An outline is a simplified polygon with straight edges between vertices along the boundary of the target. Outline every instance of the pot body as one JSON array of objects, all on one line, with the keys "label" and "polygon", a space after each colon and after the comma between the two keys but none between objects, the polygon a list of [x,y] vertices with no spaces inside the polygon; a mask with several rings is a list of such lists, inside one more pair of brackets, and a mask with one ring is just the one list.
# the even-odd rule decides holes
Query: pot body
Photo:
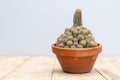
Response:
[{"label": "pot body", "polygon": [[52,48],[53,54],[54,52],[61,66],[63,71],[65,72],[72,73],[84,73],[89,72],[91,71],[94,64],[98,55],[101,51],[102,50],[102,46],[100,43],[97,47],[89,48],[78,48],[80,49],[76,48],[78,49],[74,48],[62,48],[58,47],[54,44],[53,46],[52,44]]}]

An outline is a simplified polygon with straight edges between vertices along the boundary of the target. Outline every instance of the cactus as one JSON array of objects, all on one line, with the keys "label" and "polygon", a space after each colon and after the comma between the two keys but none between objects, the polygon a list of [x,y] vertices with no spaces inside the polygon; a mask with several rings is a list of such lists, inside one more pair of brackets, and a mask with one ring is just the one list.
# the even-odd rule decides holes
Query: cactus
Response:
[{"label": "cactus", "polygon": [[73,40],[73,36],[71,35],[72,36],[68,36],[67,39],[69,40]]},{"label": "cactus", "polygon": [[84,48],[86,45],[86,41],[85,40],[81,40],[80,43]]},{"label": "cactus", "polygon": [[82,14],[80,9],[77,9],[74,14],[73,23],[73,27],[80,26],[82,26]]},{"label": "cactus", "polygon": [[81,45],[77,45],[77,48],[83,48],[83,46]]},{"label": "cactus", "polygon": [[73,21],[73,26],[70,28],[65,28],[65,30],[64,34],[61,34],[60,37],[58,37],[56,44],[56,46],[63,48],[86,48],[95,47],[99,45],[96,43],[94,38],[92,34],[90,29],[88,29],[82,25],[82,14],[80,9],[77,9],[74,14]]},{"label": "cactus", "polygon": [[70,46],[70,48],[77,48],[75,47],[77,46],[74,45]]},{"label": "cactus", "polygon": [[74,43],[75,42],[78,42],[78,39],[77,38],[73,38]]},{"label": "cactus", "polygon": [[68,40],[66,43],[67,46],[70,46],[74,43],[70,40]]},{"label": "cactus", "polygon": [[84,40],[84,36],[80,34],[79,36],[78,34],[78,40]]}]

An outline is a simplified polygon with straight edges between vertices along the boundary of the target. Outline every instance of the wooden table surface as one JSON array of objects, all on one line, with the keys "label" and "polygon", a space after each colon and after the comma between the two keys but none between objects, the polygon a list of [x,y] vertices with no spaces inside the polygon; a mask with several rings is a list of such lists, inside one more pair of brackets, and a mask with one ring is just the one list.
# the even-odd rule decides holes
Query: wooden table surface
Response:
[{"label": "wooden table surface", "polygon": [[59,64],[56,58],[54,57],[36,56],[30,57],[32,56],[16,56],[12,57],[8,56],[9,57],[1,56],[0,59],[0,80],[120,80],[120,57],[98,57],[93,69],[92,70],[90,73],[80,74],[74,74],[64,73],[61,69]]}]

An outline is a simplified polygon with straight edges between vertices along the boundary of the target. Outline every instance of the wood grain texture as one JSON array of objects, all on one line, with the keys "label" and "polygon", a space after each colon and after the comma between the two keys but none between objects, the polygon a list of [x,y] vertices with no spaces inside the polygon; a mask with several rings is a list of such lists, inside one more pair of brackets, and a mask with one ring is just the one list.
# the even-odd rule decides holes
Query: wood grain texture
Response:
[{"label": "wood grain texture", "polygon": [[120,80],[120,57],[100,57],[102,58],[98,58],[98,59],[95,66],[96,70],[102,75],[104,75],[102,76],[108,80]]},{"label": "wood grain texture", "polygon": [[21,65],[27,60],[31,57],[28,56],[24,57],[2,57],[4,56],[0,57],[0,80],[8,74],[9,74],[14,70]]},{"label": "wood grain texture", "polygon": [[90,73],[80,74],[76,74],[64,73],[61,68],[56,58],[54,57],[47,57],[41,56],[37,57],[23,56],[19,56],[9,57],[11,56],[5,57],[6,56],[1,56],[0,59],[0,80],[120,80],[120,57],[98,57],[95,64],[93,69]]},{"label": "wood grain texture", "polygon": [[2,80],[51,80],[52,70],[53,70],[54,58],[50,57],[33,57],[30,59],[24,64],[20,67],[15,70],[10,74],[5,76]]}]

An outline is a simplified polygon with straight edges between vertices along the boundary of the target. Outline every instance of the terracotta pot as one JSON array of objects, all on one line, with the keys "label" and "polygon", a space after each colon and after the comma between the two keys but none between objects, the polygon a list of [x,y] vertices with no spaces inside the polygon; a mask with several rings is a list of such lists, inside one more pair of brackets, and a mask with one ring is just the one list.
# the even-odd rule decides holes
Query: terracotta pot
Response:
[{"label": "terracotta pot", "polygon": [[97,47],[89,48],[62,48],[58,47],[54,44],[53,43],[52,48],[53,54],[54,52],[57,57],[58,61],[59,61],[62,68],[64,72],[75,73],[82,73],[89,72],[91,71],[94,64],[98,55],[101,51],[102,50],[102,46],[100,43]]}]

